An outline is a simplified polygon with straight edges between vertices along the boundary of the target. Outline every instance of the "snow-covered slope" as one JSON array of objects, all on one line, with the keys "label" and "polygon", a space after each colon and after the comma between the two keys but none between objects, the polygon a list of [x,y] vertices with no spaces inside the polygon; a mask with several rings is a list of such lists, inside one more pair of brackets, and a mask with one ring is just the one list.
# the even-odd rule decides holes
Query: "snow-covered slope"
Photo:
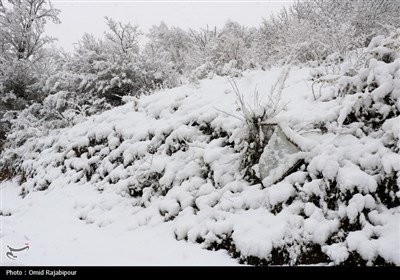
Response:
[{"label": "snow-covered slope", "polygon": [[[2,225],[1,238],[3,251],[8,243],[27,238],[32,245],[32,256],[36,241],[41,248],[42,260],[27,259],[25,264],[45,264],[54,257],[54,264],[97,264],[97,259],[74,258],[69,254],[77,248],[110,255],[114,264],[231,264],[224,252],[209,258],[212,253],[200,251],[198,247],[177,241],[178,256],[174,259],[159,242],[171,243],[171,237],[209,249],[224,249],[240,262],[258,265],[271,264],[400,264],[399,204],[400,59],[395,56],[385,62],[382,46],[391,42],[382,39],[369,49],[377,58],[368,60],[368,66],[350,76],[344,70],[330,83],[323,84],[314,101],[310,68],[292,67],[280,101],[286,108],[273,120],[280,124],[285,134],[301,148],[305,162],[278,181],[267,176],[261,184],[251,184],[242,178],[241,159],[246,147],[246,132],[234,93],[227,78],[218,77],[191,85],[158,92],[101,114],[71,128],[54,131],[46,138],[32,139],[16,150],[6,150],[2,155],[10,159],[12,152],[21,158],[21,186],[19,197],[12,183],[2,182]],[[257,86],[260,95],[267,94],[280,75],[281,69],[273,68],[267,71],[246,72],[235,83],[250,104]],[[49,255],[54,252],[67,249],[65,257]],[[154,246],[163,252],[154,253]],[[46,230],[45,225],[52,225],[51,230]],[[98,246],[89,242],[103,243]]]},{"label": "snow-covered slope", "polygon": [[[229,257],[227,253],[223,251],[217,253],[203,250],[197,245],[175,240],[173,232],[174,228],[174,223],[154,223],[138,228],[134,222],[136,210],[128,203],[122,203],[119,197],[109,195],[107,200],[114,210],[106,217],[114,223],[101,225],[90,218],[90,215],[96,216],[96,204],[104,209],[111,206],[106,206],[101,193],[95,191],[86,185],[70,184],[64,188],[49,192],[34,192],[22,200],[18,195],[19,189],[13,182],[1,184],[2,205],[3,213],[1,224],[1,247],[0,264],[7,266],[107,266],[189,266],[197,265],[204,266],[228,266],[237,265],[237,261]],[[7,246],[18,249],[24,247],[27,242],[30,250],[14,253],[18,259],[12,260],[5,255],[9,250]],[[84,214],[91,212],[87,219],[82,219]],[[145,224],[145,217],[139,218]]]}]

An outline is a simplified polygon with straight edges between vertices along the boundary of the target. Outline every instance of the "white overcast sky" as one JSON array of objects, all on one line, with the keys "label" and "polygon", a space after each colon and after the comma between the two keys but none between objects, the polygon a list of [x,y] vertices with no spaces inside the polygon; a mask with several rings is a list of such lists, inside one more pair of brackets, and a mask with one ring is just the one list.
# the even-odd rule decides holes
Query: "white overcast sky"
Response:
[{"label": "white overcast sky", "polygon": [[268,18],[270,14],[275,13],[280,10],[283,6],[287,6],[294,0],[258,1],[209,1],[205,0],[201,1],[128,1],[64,0],[55,0],[51,1],[56,8],[61,10],[60,16],[61,24],[55,24],[49,23],[46,28],[46,33],[54,37],[58,38],[58,45],[69,51],[73,50],[73,43],[80,39],[85,32],[92,33],[100,38],[106,28],[104,17],[108,16],[118,21],[135,23],[139,25],[141,30],[145,32],[152,26],[159,24],[162,20],[169,26],[178,26],[184,29],[206,27],[207,23],[211,28],[215,26],[220,27],[229,19],[233,20],[250,27],[258,27],[261,22],[263,17]]}]

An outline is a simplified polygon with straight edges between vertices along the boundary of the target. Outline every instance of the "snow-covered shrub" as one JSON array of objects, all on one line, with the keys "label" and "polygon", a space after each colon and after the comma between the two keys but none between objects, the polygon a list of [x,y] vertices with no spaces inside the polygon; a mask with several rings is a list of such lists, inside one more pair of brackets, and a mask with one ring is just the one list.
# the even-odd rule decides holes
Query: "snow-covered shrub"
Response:
[{"label": "snow-covered shrub", "polygon": [[145,45],[144,54],[152,63],[159,63],[159,68],[167,68],[170,72],[175,72],[180,75],[184,74],[188,68],[189,58],[189,54],[193,47],[193,43],[191,41],[187,32],[177,27],[173,27],[169,28],[163,21],[159,26],[153,26],[147,35],[149,42]]},{"label": "snow-covered shrub", "polygon": [[195,83],[196,83],[200,80],[207,78],[211,78],[215,75],[214,71],[214,67],[212,63],[211,62],[207,62],[205,63],[191,71],[191,72],[188,76],[190,82]]},{"label": "snow-covered shrub", "polygon": [[74,55],[68,57],[60,70],[47,81],[47,85],[48,90],[54,93],[61,91],[78,92],[82,94],[95,95],[101,98],[105,97],[110,104],[119,104],[121,96],[130,94],[135,88],[135,83],[132,79],[132,75],[136,75],[135,66],[132,62],[134,55],[130,55],[123,53],[120,54],[108,47],[104,42],[97,40],[92,36],[86,34],[81,41]]},{"label": "snow-covered shrub", "polygon": [[221,76],[240,77],[243,70],[254,69],[258,66],[257,61],[253,52],[253,42],[256,37],[256,30],[245,27],[236,22],[228,20],[221,29],[214,28],[213,30],[208,28],[197,31],[189,30],[189,37],[192,41],[191,52],[187,55],[188,75],[191,80],[203,79],[208,77],[212,77],[214,73]]},{"label": "snow-covered shrub", "polygon": [[[93,35],[85,34],[79,43],[73,55],[67,58],[60,71],[48,79],[46,87],[49,91],[55,93],[61,91],[77,92],[83,95],[95,95],[106,100],[110,105],[115,106],[123,104],[122,100],[123,96],[138,96],[144,93],[152,92],[153,90],[166,87],[172,87],[178,85],[178,76],[161,59],[152,52],[150,47],[146,48],[143,53],[139,52],[138,44],[139,38],[142,34],[137,27],[130,24],[117,23],[110,19],[106,18],[109,31],[105,32],[105,39],[96,39]],[[118,36],[121,36],[121,41],[117,40]]]},{"label": "snow-covered shrub", "polygon": [[[243,263],[255,265],[288,265],[331,263],[337,265],[396,265],[400,264],[398,226],[400,199],[399,178],[400,172],[399,141],[399,79],[400,81],[398,52],[395,48],[386,50],[392,58],[384,54],[377,57],[374,53],[389,41],[395,47],[398,36],[395,34],[367,50],[373,57],[369,55],[367,67],[361,66],[350,76],[343,75],[350,86],[342,88],[343,79],[335,80],[331,83],[344,91],[341,98],[330,100],[326,104],[338,104],[332,108],[334,117],[316,119],[315,125],[322,128],[320,142],[304,142],[305,139],[298,139],[307,155],[303,165],[277,183],[265,189],[258,185],[235,189],[230,184],[218,191],[225,194],[213,208],[189,214],[177,220],[176,238],[202,243],[206,247],[213,250],[226,249],[232,257],[237,258]],[[315,106],[324,106],[325,101],[317,101]],[[195,219],[191,224],[188,219]]]},{"label": "snow-covered shrub", "polygon": [[[339,82],[339,88],[341,95],[351,94],[351,96],[345,96],[346,102],[337,124],[352,127],[350,132],[358,137],[380,138],[383,146],[378,151],[383,165],[373,167],[373,173],[378,174],[378,179],[377,194],[382,202],[389,208],[400,206],[398,178],[399,174],[398,165],[394,163],[400,160],[395,154],[398,154],[400,150],[399,141],[400,113],[400,86],[399,82],[400,76],[400,65],[399,48],[396,49],[400,42],[399,37],[399,32],[386,39],[381,38],[379,46],[375,46],[376,41],[373,40],[368,50],[370,58],[368,67],[360,69],[358,75],[351,77],[344,76]],[[386,48],[391,45],[394,49]]]},{"label": "snow-covered shrub", "polygon": [[345,0],[341,1],[327,0],[307,0],[303,1],[297,1],[268,20],[264,20],[260,28],[257,40],[255,44],[257,56],[260,60],[266,63],[274,63],[294,52],[298,61],[303,62],[314,61],[323,62],[329,54],[337,52],[343,55],[352,50],[367,46],[373,38],[379,35],[388,35],[393,28],[399,28],[400,24],[398,15],[400,11],[400,5],[398,1],[387,0],[381,1],[375,0],[361,1]]},{"label": "snow-covered shrub", "polygon": [[70,127],[84,120],[89,116],[100,113],[111,108],[103,99],[99,99],[95,96],[86,95],[82,96],[80,94],[62,91],[48,96],[44,99],[42,103],[35,103],[20,112],[16,111],[8,111],[2,120],[10,124],[10,131],[7,135],[4,144],[4,150],[1,154],[0,162],[4,169],[7,169],[10,174],[17,174],[20,169],[21,159],[22,155],[18,148],[22,146],[27,142],[29,147],[33,148],[35,140],[44,137],[62,128]]},{"label": "snow-covered shrub", "polygon": [[290,72],[290,66],[285,66],[277,81],[271,89],[267,96],[260,96],[257,88],[255,89],[253,98],[254,100],[253,105],[250,105],[238,88],[234,80],[230,80],[231,86],[236,96],[237,102],[246,131],[244,133],[244,141],[242,165],[244,172],[244,177],[252,182],[260,182],[260,179],[256,172],[255,167],[258,163],[265,147],[274,131],[273,125],[275,124],[273,120],[276,115],[278,115],[284,106],[281,102],[281,95],[287,78]]}]

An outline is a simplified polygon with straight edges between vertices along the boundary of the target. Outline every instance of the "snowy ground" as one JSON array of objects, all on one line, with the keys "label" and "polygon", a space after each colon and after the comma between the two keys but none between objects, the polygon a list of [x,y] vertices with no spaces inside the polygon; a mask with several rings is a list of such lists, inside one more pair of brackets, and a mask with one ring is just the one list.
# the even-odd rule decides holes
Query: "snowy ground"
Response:
[{"label": "snowy ground", "polygon": [[[115,224],[105,227],[101,227],[78,219],[79,212],[76,208],[76,201],[82,202],[94,199],[100,194],[85,186],[71,185],[56,192],[48,191],[35,193],[23,199],[18,195],[19,187],[12,183],[4,183],[0,185],[1,197],[1,209],[6,209],[13,214],[9,216],[1,216],[1,260],[0,265],[11,266],[39,266],[43,265],[50,266],[81,266],[92,265],[99,266],[108,265],[137,266],[157,265],[164,266],[225,266],[238,265],[237,261],[229,257],[226,251],[213,252],[201,249],[200,245],[175,240],[172,223],[158,223],[138,228],[131,228],[127,220],[115,218]],[[18,259],[13,261],[6,257],[7,245],[13,248],[22,248],[25,243],[29,243],[31,249],[16,254]],[[121,208],[118,216],[125,216],[133,209]]]},{"label": "snowy ground", "polygon": [[[390,63],[372,60],[369,66],[350,78],[343,73],[339,84],[345,92],[345,97],[338,97],[338,88],[329,83],[319,84],[313,97],[309,68],[293,67],[283,90],[281,103],[287,106],[273,121],[280,123],[285,134],[301,148],[304,164],[277,183],[273,171],[259,184],[251,184],[243,178],[240,168],[243,152],[248,146],[243,136],[246,132],[232,90],[226,77],[219,77],[146,96],[87,120],[71,128],[52,132],[49,136],[29,141],[15,151],[6,151],[20,156],[26,181],[20,186],[10,183],[1,184],[2,210],[1,240],[3,252],[7,245],[19,246],[28,241],[32,249],[19,258],[20,264],[89,265],[238,265],[225,250],[210,252],[203,248],[226,249],[231,256],[243,262],[257,265],[276,264],[343,264],[351,265],[400,264],[399,205],[399,161],[400,59]],[[253,102],[254,89],[258,88],[260,96],[265,96],[281,74],[281,68],[273,68],[267,71],[245,72],[237,82],[238,87],[249,103]],[[2,252],[2,264],[16,263],[5,259]]]},{"label": "snowy ground", "polygon": [[[133,199],[127,195],[127,186],[136,183],[135,178],[149,170],[167,169],[160,181],[170,181],[177,186],[176,176],[184,178],[182,186],[193,188],[200,197],[199,203],[201,210],[215,198],[214,187],[208,182],[198,178],[198,166],[192,166],[197,157],[216,165],[214,178],[217,182],[230,181],[240,177],[228,163],[238,158],[233,151],[222,147],[219,138],[206,145],[200,142],[208,140],[187,123],[198,122],[212,123],[216,132],[235,130],[231,139],[239,138],[242,127],[240,120],[230,117],[226,112],[241,116],[236,111],[235,97],[227,78],[218,77],[211,80],[201,81],[199,85],[190,85],[142,98],[139,105],[130,103],[82,123],[71,129],[65,129],[41,140],[33,139],[33,144],[27,145],[32,152],[38,144],[46,154],[24,153],[39,172],[24,188],[29,192],[31,187],[35,188],[45,179],[52,182],[46,191],[32,191],[22,199],[21,188],[17,183],[1,182],[1,232],[2,264],[11,265],[238,265],[238,261],[231,258],[225,250],[213,252],[204,249],[205,245],[201,245],[183,240],[177,241],[195,224],[197,219],[165,222],[165,216],[160,216],[160,208],[168,214],[175,211],[174,200],[161,198],[152,205],[145,199]],[[88,136],[107,140],[108,144],[94,149],[100,157],[94,156],[100,168],[89,182],[77,181],[75,176],[81,177],[82,169],[88,168],[88,161],[68,155],[70,167],[75,166],[81,171],[64,174],[53,163],[62,154],[54,155],[53,150],[58,148],[55,141],[68,150],[87,141]],[[238,80],[238,85],[251,101],[256,86],[262,94],[266,94],[282,72],[280,68],[275,68],[270,71],[258,71],[246,73],[244,78]],[[182,155],[179,151],[170,157],[158,152],[154,160],[152,155],[146,154],[150,145],[160,146],[159,152],[166,146],[176,145],[176,139],[192,139],[195,144],[189,150],[190,156]],[[295,69],[290,78],[292,84],[291,91],[307,91],[308,70]],[[8,245],[15,248],[24,246],[25,242],[30,243],[30,250],[19,253],[18,261],[11,261],[5,255]],[[123,153],[124,165],[112,164],[115,152]],[[194,199],[178,189],[171,192],[172,196],[181,196],[189,202]],[[294,99],[307,100],[312,97],[300,94]],[[122,135],[127,141],[120,143],[115,135]],[[244,181],[238,178],[238,187],[248,186]],[[148,134],[155,134],[151,142],[145,139]],[[304,110],[288,103],[295,110]],[[144,202],[148,208],[137,207]],[[307,113],[300,116],[307,119]],[[43,144],[51,149],[46,149]]]}]

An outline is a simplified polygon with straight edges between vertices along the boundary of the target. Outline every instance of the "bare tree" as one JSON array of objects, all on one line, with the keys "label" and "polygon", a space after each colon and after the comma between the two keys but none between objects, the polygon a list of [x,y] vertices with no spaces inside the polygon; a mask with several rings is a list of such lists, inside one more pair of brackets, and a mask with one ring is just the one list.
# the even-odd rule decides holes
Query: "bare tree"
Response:
[{"label": "bare tree", "polygon": [[200,31],[196,31],[191,29],[189,29],[189,36],[192,41],[199,49],[204,50],[207,48],[210,43],[218,39],[222,36],[222,32],[220,32],[215,26],[214,29],[209,29],[208,25],[207,24],[207,28],[201,28]]},{"label": "bare tree", "polygon": [[105,17],[106,21],[109,31],[105,33],[106,39],[108,40],[124,54],[128,54],[129,52],[138,53],[139,49],[138,45],[140,40],[140,37],[143,33],[139,29],[138,25],[133,25],[130,23],[125,24],[120,22],[117,22],[112,19],[108,17]]}]

